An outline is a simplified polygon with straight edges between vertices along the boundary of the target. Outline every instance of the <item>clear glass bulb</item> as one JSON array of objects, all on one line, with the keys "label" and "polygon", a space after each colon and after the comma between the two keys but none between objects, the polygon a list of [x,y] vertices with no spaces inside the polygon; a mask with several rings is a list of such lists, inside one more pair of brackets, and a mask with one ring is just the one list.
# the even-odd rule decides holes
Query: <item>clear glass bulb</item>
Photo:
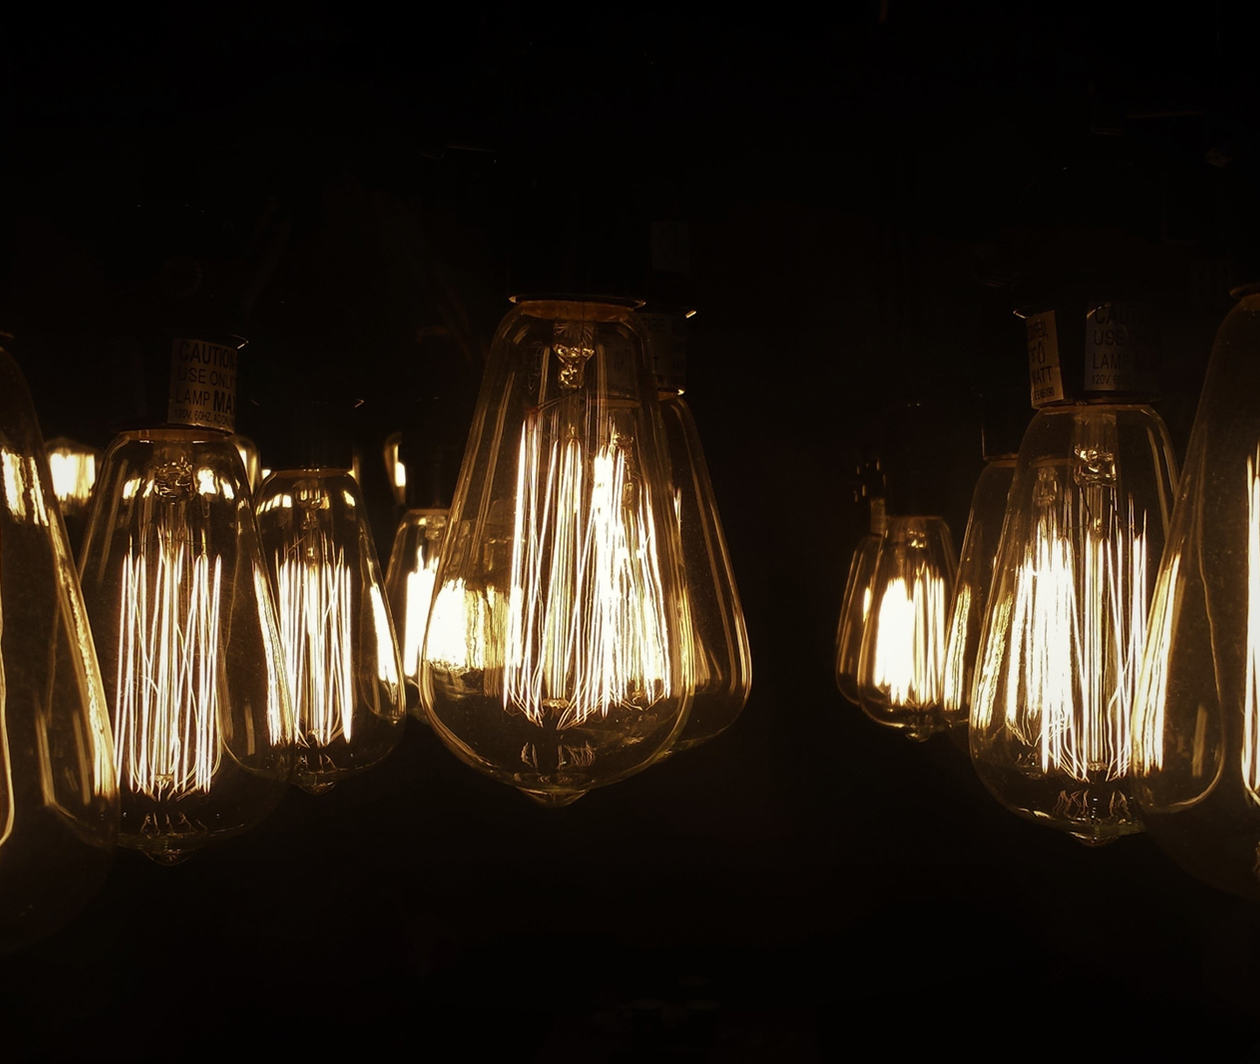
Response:
[{"label": "clear glass bulb", "polygon": [[448,524],[448,511],[444,509],[417,509],[406,511],[397,529],[386,572],[386,591],[398,637],[402,673],[407,690],[408,709],[415,718],[428,722],[419,696],[422,677],[421,658],[439,562]]},{"label": "clear glass bulb", "polygon": [[323,793],[345,776],[378,764],[401,740],[406,718],[398,646],[358,482],[344,469],[299,469],[275,471],[261,486],[256,507],[259,536],[274,581],[277,620],[292,704],[295,734],[294,782],[308,792]]},{"label": "clear glass bulb", "polygon": [[236,446],[225,433],[188,427],[127,430],[114,439],[105,455],[80,562],[83,589],[110,706],[121,801],[121,842],[167,864],[210,842],[243,831],[264,817],[286,793],[293,761],[293,725],[268,570],[259,543],[249,484]]},{"label": "clear glass bulb", "polygon": [[117,832],[118,798],[108,715],[96,656],[35,413],[23,376],[9,353],[0,347],[0,836],[0,953],[11,952],[57,929],[79,911],[106,879]]},{"label": "clear glass bulb", "polygon": [[835,675],[837,687],[844,698],[856,706],[860,705],[858,690],[858,672],[860,652],[872,598],[872,587],[879,548],[886,526],[884,499],[875,498],[870,501],[871,510],[870,529],[859,541],[852,555],[842,599],[835,643]]},{"label": "clear glass bulb", "polygon": [[546,804],[561,805],[643,769],[667,751],[685,722],[692,696],[691,636],[679,541],[660,411],[632,308],[617,303],[575,300],[520,301],[501,323],[493,342],[455,494],[425,644],[421,693],[434,731],[462,760]]},{"label": "clear glass bulb", "polygon": [[749,698],[752,680],[751,654],[745,620],[700,438],[692,414],[681,393],[670,391],[659,394],[679,525],[693,639],[694,695],[688,721],[670,749],[674,752],[692,748],[720,734],[736,720]]},{"label": "clear glass bulb", "polygon": [[956,555],[948,525],[942,517],[929,515],[889,515],[879,547],[871,587],[871,602],[859,654],[858,681],[859,704],[866,714],[879,723],[902,730],[907,737],[920,742],[943,729],[943,678],[948,607],[955,579]]},{"label": "clear glass bulb", "polygon": [[951,607],[946,649],[944,684],[944,717],[950,728],[965,726],[969,719],[977,655],[985,609],[989,596],[994,566],[1006,512],[1007,502],[1016,464],[1016,455],[999,455],[987,459],[974,488]]},{"label": "clear glass bulb", "polygon": [[980,778],[1000,803],[1022,816],[1059,829],[1090,845],[1142,830],[1138,812],[1130,797],[1131,723],[1151,595],[1168,524],[1175,482],[1175,462],[1167,430],[1157,412],[1142,404],[1087,402],[1042,407],[1028,426],[1019,451],[981,637],[969,725],[970,752]]},{"label": "clear glass bulb", "polygon": [[1260,695],[1257,688],[1260,639],[1260,410],[1254,401],[1260,384],[1260,287],[1239,291],[1237,304],[1221,324],[1213,346],[1189,441],[1177,499],[1150,612],[1150,630],[1134,716],[1133,788],[1143,818],[1152,839],[1192,876],[1251,900],[1260,900]]},{"label": "clear glass bulb", "polygon": [[95,448],[64,437],[58,437],[48,441],[46,448],[53,491],[63,518],[79,517],[85,513],[91,500],[96,477],[98,455]]}]

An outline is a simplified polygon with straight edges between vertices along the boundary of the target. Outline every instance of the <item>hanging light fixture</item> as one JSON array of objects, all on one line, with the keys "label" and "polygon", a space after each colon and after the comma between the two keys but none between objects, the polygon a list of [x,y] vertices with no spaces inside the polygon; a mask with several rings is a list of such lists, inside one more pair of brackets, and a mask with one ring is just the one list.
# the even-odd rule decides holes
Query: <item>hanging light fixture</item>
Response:
[{"label": "hanging light fixture", "polygon": [[1138,675],[1147,632],[1147,614],[1169,518],[1175,480],[1173,449],[1163,420],[1145,401],[1141,371],[1149,338],[1137,305],[1091,300],[1083,319],[1070,316],[1070,329],[1084,332],[1086,377],[1078,400],[1063,385],[1059,355],[1060,321],[1053,309],[1027,316],[1035,411],[1019,449],[979,647],[969,723],[971,756],[979,776],[998,801],[1019,815],[1064,831],[1086,844],[1099,844],[1142,829],[1130,789],[1132,723]]},{"label": "hanging light fixture", "polygon": [[7,349],[13,337],[0,333],[0,566],[0,953],[7,953],[56,929],[77,912],[106,879],[117,831],[118,797],[108,716],[98,666],[35,412],[22,373]]},{"label": "hanging light fixture", "polygon": [[886,511],[870,584],[870,599],[859,652],[857,678],[858,700],[864,713],[879,724],[899,730],[905,737],[919,742],[945,729],[942,706],[948,612],[958,561],[949,524],[941,514],[933,483],[932,458],[921,444],[938,417],[935,404],[914,400],[895,405],[885,416],[885,441],[881,451],[886,463]]},{"label": "hanging light fixture", "polygon": [[1253,900],[1260,899],[1260,696],[1257,685],[1260,638],[1260,415],[1253,400],[1260,375],[1260,285],[1235,290],[1236,303],[1216,333],[1192,428],[1178,495],[1150,611],[1150,627],[1133,721],[1133,787],[1143,820],[1154,841],[1192,875],[1219,888]]},{"label": "hanging light fixture", "polygon": [[662,420],[632,304],[611,299],[520,299],[500,324],[492,345],[450,514],[423,656],[421,693],[435,733],[461,760],[547,805],[562,805],[643,769],[669,749],[686,721],[692,695],[691,631]]},{"label": "hanging light fixture", "polygon": [[374,766],[394,750],[402,736],[406,719],[399,654],[377,555],[358,480],[349,474],[353,456],[352,400],[333,401],[314,395],[294,396],[288,388],[276,421],[287,429],[268,444],[276,468],[258,489],[256,508],[261,547],[272,576],[284,672],[291,694],[295,736],[294,783],[310,793],[323,793],[347,776]]},{"label": "hanging light fixture", "polygon": [[259,821],[284,795],[292,768],[293,725],[268,571],[259,542],[250,487],[233,437],[237,362],[245,341],[235,337],[176,334],[165,341],[170,370],[168,417],[163,424],[119,432],[106,451],[80,562],[81,581],[110,705],[121,800],[120,842],[164,863],[174,863],[207,843],[238,833]]}]

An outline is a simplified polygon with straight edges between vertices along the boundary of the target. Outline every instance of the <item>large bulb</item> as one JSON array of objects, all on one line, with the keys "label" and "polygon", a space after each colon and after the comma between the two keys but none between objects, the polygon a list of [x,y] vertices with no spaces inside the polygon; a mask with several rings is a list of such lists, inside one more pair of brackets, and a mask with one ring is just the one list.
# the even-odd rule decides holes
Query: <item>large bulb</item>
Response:
[{"label": "large bulb", "polygon": [[1053,826],[1090,845],[1142,830],[1130,792],[1132,723],[1139,668],[1146,640],[1148,608],[1168,523],[1175,480],[1173,451],[1163,421],[1150,407],[1138,404],[1091,402],[1042,407],[1029,424],[1019,451],[979,647],[969,723],[971,756],[980,777],[998,801],[1024,817]]},{"label": "large bulb", "polygon": [[275,471],[258,490],[257,519],[262,548],[272,573],[284,670],[291,693],[296,742],[294,781],[310,793],[324,792],[345,776],[376,764],[394,749],[402,735],[405,717],[400,660],[378,562],[357,481],[342,469],[301,469]]},{"label": "large bulb", "polygon": [[50,933],[75,914],[106,879],[117,830],[118,800],[108,716],[97,660],[37,421],[25,382],[10,354],[0,348],[0,953],[7,953]]},{"label": "large bulb", "polygon": [[608,302],[529,300],[518,304],[501,323],[493,342],[455,495],[423,653],[422,693],[434,732],[464,761],[546,804],[559,805],[643,769],[669,748],[685,722],[692,696],[691,631],[660,411],[631,308]]},{"label": "large bulb", "polygon": [[167,864],[214,840],[238,833],[260,820],[284,796],[292,766],[293,727],[268,571],[259,543],[249,484],[236,446],[226,433],[190,427],[129,430],[115,438],[106,453],[82,553],[81,578],[111,712],[122,807],[121,842]]},{"label": "large bulb", "polygon": [[744,616],[700,438],[691,412],[681,393],[672,391],[661,393],[661,406],[674,490],[674,503],[679,523],[693,640],[694,696],[688,721],[671,748],[675,752],[697,746],[723,732],[740,715],[750,694],[752,678],[751,655]]},{"label": "large bulb", "polygon": [[395,627],[401,658],[401,668],[406,686],[408,707],[413,716],[427,722],[420,698],[421,658],[441,551],[448,524],[448,510],[419,508],[406,511],[397,529],[386,572],[386,591]]},{"label": "large bulb", "polygon": [[974,488],[951,607],[946,649],[944,683],[944,716],[950,728],[965,726],[969,720],[978,648],[986,605],[988,601],[995,560],[1005,518],[1008,496],[1017,461],[1015,455],[1000,455],[987,459]]},{"label": "large bulb", "polygon": [[878,550],[872,582],[870,604],[859,655],[858,694],[862,711],[879,723],[902,730],[907,737],[920,742],[946,727],[942,714],[947,610],[955,578],[956,558],[949,527],[942,517],[927,515],[889,515]]},{"label": "large bulb", "polygon": [[1179,491],[1151,608],[1150,627],[1133,725],[1133,788],[1145,824],[1155,842],[1196,878],[1251,900],[1260,900],[1260,689],[1257,684],[1260,655],[1260,411],[1253,400],[1260,385],[1260,289],[1245,289],[1217,332],[1189,441]]}]

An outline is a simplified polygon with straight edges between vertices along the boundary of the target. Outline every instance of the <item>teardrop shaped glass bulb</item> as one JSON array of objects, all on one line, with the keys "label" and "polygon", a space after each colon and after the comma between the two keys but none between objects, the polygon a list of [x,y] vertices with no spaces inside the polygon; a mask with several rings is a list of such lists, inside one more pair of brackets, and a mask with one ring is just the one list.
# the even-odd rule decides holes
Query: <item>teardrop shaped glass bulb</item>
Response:
[{"label": "teardrop shaped glass bulb", "polygon": [[1176,504],[1151,608],[1150,629],[1134,719],[1133,791],[1152,839],[1192,876],[1249,900],[1260,900],[1260,695],[1257,688],[1260,639],[1260,411],[1253,400],[1260,385],[1260,290],[1245,290],[1220,326],[1211,353],[1189,441]]},{"label": "teardrop shaped glass bulb", "polygon": [[238,450],[227,434],[205,429],[158,428],[123,431],[105,453],[81,562],[81,578],[111,712],[121,799],[120,842],[164,863],[174,862],[212,841],[236,834],[259,822],[285,795],[292,767],[293,727],[268,570],[261,552],[250,490]]},{"label": "teardrop shaped glass bulb", "polygon": [[417,509],[406,510],[397,529],[386,572],[386,591],[398,638],[408,709],[413,717],[427,723],[427,718],[420,700],[421,658],[441,551],[448,525],[448,511],[444,509]]},{"label": "teardrop shaped glass bulb", "polygon": [[528,300],[507,314],[494,338],[454,498],[423,655],[422,693],[434,731],[461,760],[547,805],[560,805],[647,767],[669,747],[685,722],[692,695],[690,623],[660,410],[631,307],[603,301]]},{"label": "teardrop shaped glass bulb", "polygon": [[694,695],[687,723],[671,747],[671,753],[692,748],[724,732],[739,716],[749,697],[752,680],[751,654],[745,620],[700,438],[690,408],[680,393],[670,391],[659,394],[679,525],[693,642]]},{"label": "teardrop shaped glass bulb", "polygon": [[899,729],[909,738],[920,742],[943,729],[943,677],[948,606],[955,578],[956,556],[948,525],[942,517],[929,515],[889,515],[879,547],[871,587],[871,602],[859,655],[858,692],[861,709],[876,722]]},{"label": "teardrop shaped glass bulb", "polygon": [[108,715],[96,655],[35,412],[23,376],[9,353],[0,347],[0,953],[9,953],[57,929],[79,911],[106,879],[117,832],[118,798]]},{"label": "teardrop shaped glass bulb", "polygon": [[340,779],[379,763],[398,745],[406,722],[399,655],[376,553],[357,481],[343,469],[299,469],[275,471],[259,489],[257,507],[258,534],[274,581],[278,627],[291,698],[295,735],[294,782],[308,792],[321,794]]},{"label": "teardrop shaped glass bulb", "polygon": [[1174,454],[1163,420],[1148,405],[1090,402],[1043,407],[1027,428],[1019,451],[978,652],[978,672],[969,721],[971,757],[981,779],[1000,803],[1023,817],[1060,829],[1086,844],[1099,844],[1143,829],[1130,792],[1131,726],[1149,605],[1170,516],[1175,480]]},{"label": "teardrop shaped glass bulb", "polygon": [[951,608],[946,648],[944,688],[944,716],[949,728],[965,727],[969,719],[977,656],[985,609],[989,596],[995,560],[1005,518],[1008,497],[1015,470],[1016,455],[1002,455],[987,460],[974,488]]},{"label": "teardrop shaped glass bulb", "polygon": [[859,541],[852,555],[843,593],[835,643],[835,680],[840,693],[855,706],[861,705],[858,690],[858,671],[861,645],[871,605],[876,564],[879,548],[886,526],[884,499],[875,498],[870,501],[871,513],[869,530]]}]

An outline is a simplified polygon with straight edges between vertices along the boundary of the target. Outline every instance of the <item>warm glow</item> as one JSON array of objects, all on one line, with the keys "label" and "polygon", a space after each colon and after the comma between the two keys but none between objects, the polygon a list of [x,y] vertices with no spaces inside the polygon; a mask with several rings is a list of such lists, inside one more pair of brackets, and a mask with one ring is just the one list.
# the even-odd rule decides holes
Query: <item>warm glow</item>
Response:
[{"label": "warm glow", "polygon": [[[973,711],[977,728],[987,729],[994,712],[1003,714],[1008,731],[1037,752],[1041,771],[1084,782],[1121,779],[1129,772],[1132,711],[1147,627],[1147,552],[1145,518],[1138,527],[1131,502],[1123,526],[1117,514],[1112,521],[1095,521],[1076,515],[1081,547],[1074,550],[1072,521],[1055,504],[1042,507],[1037,513],[1032,537],[1019,563],[1013,595],[995,605]],[[1004,678],[1005,703],[998,705],[995,690]],[[1007,640],[1024,649],[1022,654],[1005,654]],[[1053,481],[1047,473],[1047,498],[1056,497]],[[998,675],[1004,663],[1009,675]]]},{"label": "warm glow", "polygon": [[48,458],[53,492],[62,508],[71,510],[85,505],[90,499],[96,476],[96,454],[91,451],[64,446],[49,447]]},{"label": "warm glow", "polygon": [[972,607],[971,587],[961,583],[954,596],[953,612],[948,629],[949,634],[945,658],[943,692],[943,704],[946,711],[957,712],[965,710],[969,704],[970,691],[964,690],[968,673],[967,650],[967,635]]},{"label": "warm glow", "polygon": [[1253,801],[1260,802],[1260,698],[1257,688],[1257,664],[1260,660],[1260,475],[1260,447],[1255,455],[1247,461],[1248,536],[1246,666],[1246,679],[1243,713],[1242,776],[1244,785]]},{"label": "warm glow", "polygon": [[277,614],[299,746],[326,746],[339,739],[351,740],[355,700],[353,654],[351,573],[344,561],[344,552],[320,537],[317,547],[304,540],[297,549],[275,555]]},{"label": "warm glow", "polygon": [[124,565],[119,616],[120,639],[115,694],[116,767],[123,787],[155,798],[177,798],[188,793],[208,791],[220,757],[220,617],[222,586],[222,558],[210,555],[186,525],[164,520],[141,545],[131,539]]},{"label": "warm glow", "polygon": [[945,641],[948,587],[941,575],[925,570],[916,572],[910,584],[898,576],[889,582],[879,599],[877,623],[878,640],[874,649],[873,686],[885,694],[891,704],[904,707],[933,707],[941,705],[941,680]]},{"label": "warm glow", "polygon": [[418,559],[419,567],[407,573],[405,586],[406,604],[401,626],[402,630],[401,650],[404,674],[414,679],[419,677],[421,657],[433,594],[438,560],[438,554],[434,553],[424,560]]},{"label": "warm glow", "polygon": [[534,421],[524,425],[519,453],[503,703],[518,709],[535,725],[554,714],[558,730],[572,727],[620,705],[649,706],[671,694],[669,648],[654,518],[648,493],[637,492],[638,509],[628,517],[623,509],[627,486],[626,454],[614,439],[589,458],[576,438],[544,444]]}]

